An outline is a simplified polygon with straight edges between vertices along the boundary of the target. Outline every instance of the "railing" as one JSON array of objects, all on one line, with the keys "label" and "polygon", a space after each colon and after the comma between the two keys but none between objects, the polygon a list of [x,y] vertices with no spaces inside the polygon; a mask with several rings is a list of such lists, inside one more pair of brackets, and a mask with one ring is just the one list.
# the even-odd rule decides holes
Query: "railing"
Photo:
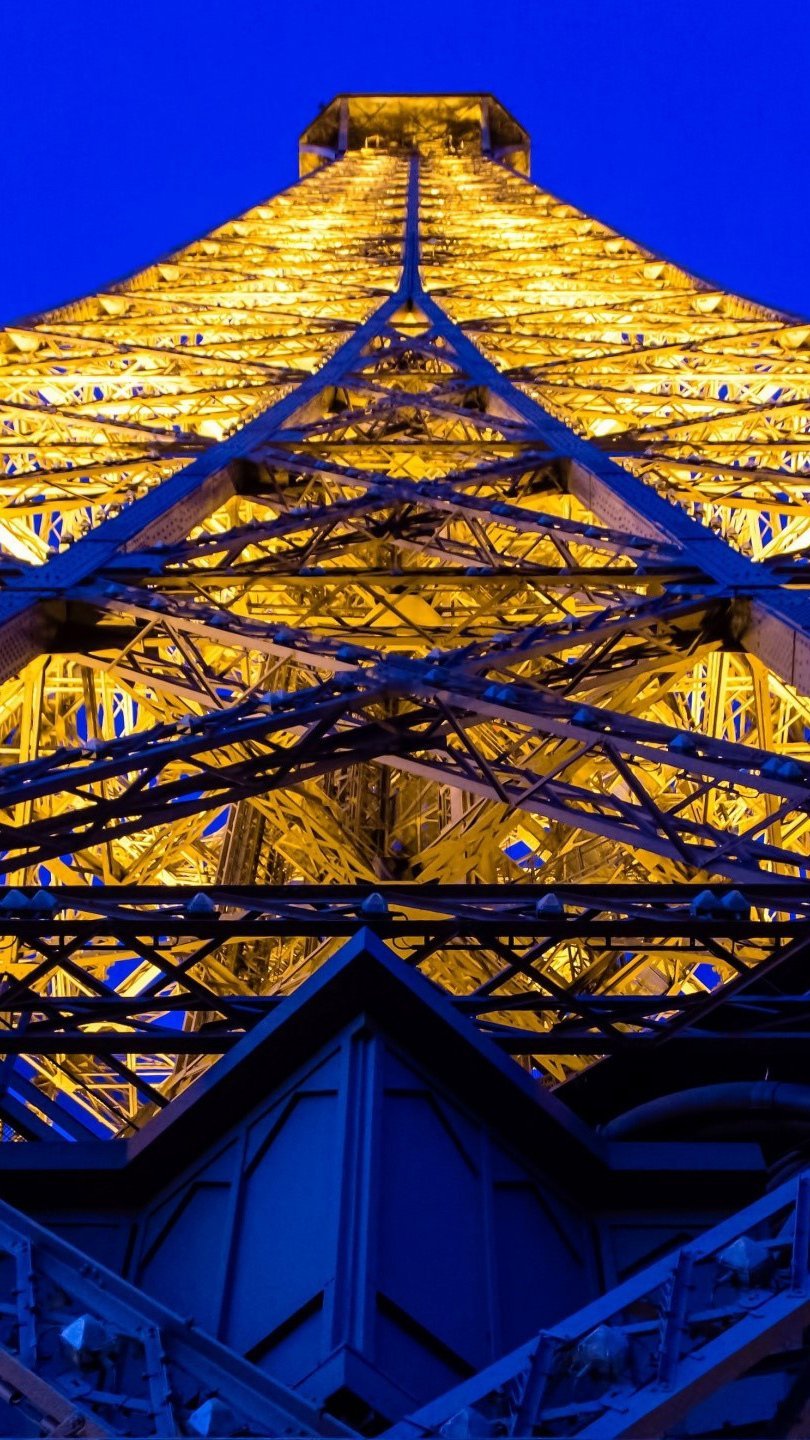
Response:
[{"label": "railing", "polygon": [[271,1436],[349,1435],[353,1433],[198,1329],[192,1319],[181,1318],[78,1250],[0,1202],[0,1435],[160,1436],[212,1435]]},{"label": "railing", "polygon": [[386,1440],[411,1440],[417,1436],[561,1436],[605,1440],[673,1434],[672,1427],[694,1406],[750,1369],[756,1361],[798,1341],[810,1317],[810,1170],[628,1280],[387,1431]]}]

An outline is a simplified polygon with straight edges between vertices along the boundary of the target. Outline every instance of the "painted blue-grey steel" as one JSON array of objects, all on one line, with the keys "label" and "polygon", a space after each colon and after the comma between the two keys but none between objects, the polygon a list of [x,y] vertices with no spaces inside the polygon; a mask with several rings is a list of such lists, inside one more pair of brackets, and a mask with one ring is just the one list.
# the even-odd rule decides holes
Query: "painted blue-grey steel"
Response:
[{"label": "painted blue-grey steel", "polygon": [[[185,1418],[214,1396],[236,1413],[242,1380],[256,1369],[297,1390],[306,1401],[365,1431],[409,1411],[444,1390],[478,1369],[519,1400],[522,1374],[511,1350],[541,1325],[554,1337],[568,1305],[598,1300],[601,1273],[621,1272],[685,1232],[704,1229],[739,1195],[761,1186],[766,1176],[753,1144],[625,1145],[598,1136],[471,1027],[458,1006],[396,958],[367,924],[299,990],[276,1005],[207,1076],[129,1141],[13,1147],[1,1179],[7,1195],[14,1186],[50,1228],[81,1248],[81,1260],[5,1211],[0,1218],[32,1239],[34,1256],[55,1253],[70,1273],[42,1261],[37,1311],[48,1331],[50,1276],[74,1297],[63,1318],[90,1316],[121,1331],[121,1308],[94,1298],[93,1265],[125,1271],[122,1303],[149,1317],[152,1299],[195,1316],[194,1355],[211,1355],[229,1371],[202,1389],[186,1379],[191,1360],[176,1348],[176,1316],[160,1321],[169,1379],[149,1400],[156,1415],[170,1389]],[[295,928],[294,910],[312,915],[318,901],[345,929],[359,909],[357,891],[331,896],[303,886],[300,898],[280,890],[271,930]],[[113,1433],[132,1434],[109,1378],[101,1402],[65,1383],[62,1368],[37,1360],[36,1375],[72,1404],[90,1406],[96,1419],[117,1415]],[[498,923],[496,887],[455,887],[451,913]],[[148,923],[130,917],[130,932],[184,928],[176,895]],[[675,1338],[693,1324],[689,1308],[668,1333],[672,1384],[680,1386]],[[513,925],[531,931],[525,887],[512,888]],[[0,1341],[0,1386],[4,1350],[29,1369],[12,1329]],[[191,915],[187,922],[205,945],[219,921]],[[772,1212],[769,1201],[727,1233],[733,1239]],[[624,908],[636,913],[648,897],[624,886]],[[133,897],[98,897],[119,919]],[[246,1369],[223,1357],[206,1335],[245,1357]],[[802,1240],[794,1255],[792,1285],[801,1284]],[[736,1370],[749,1365],[750,1349],[738,1354],[729,1340]],[[219,903],[251,897],[223,888]],[[102,1272],[102,1298],[119,1293]],[[381,927],[395,931],[396,916],[379,915]],[[670,888],[670,904],[685,907],[686,897]],[[761,1333],[773,1340],[772,1306]],[[0,1291],[26,1293],[0,1276]],[[43,1175],[59,1176],[58,1188],[42,1186]],[[646,1239],[635,1207],[645,1204]],[[258,934],[263,902],[254,893]],[[670,1274],[663,1261],[651,1276]]]},{"label": "painted blue-grey steel", "polygon": [[[810,1172],[803,1173],[633,1277],[390,1429],[386,1440],[415,1440],[416,1436],[497,1434],[587,1437],[591,1440],[612,1440],[703,1433],[698,1406],[709,1399],[727,1387],[724,1434],[747,1425],[748,1417],[733,1395],[733,1382],[764,1357],[802,1348],[804,1331],[810,1317]],[[791,1376],[785,1375],[782,1399],[788,1396]]]},{"label": "painted blue-grey steel", "polygon": [[[696,910],[693,886],[435,886],[413,885],[262,887],[94,887],[92,893],[61,886],[58,901],[34,887],[0,889],[0,936],[13,937],[46,955],[33,974],[7,983],[0,992],[0,1058],[0,1114],[38,1140],[54,1140],[66,1133],[77,1141],[93,1134],[82,1120],[8,1064],[16,1056],[83,1054],[122,1060],[126,1054],[220,1055],[238,1045],[244,1035],[283,1002],[281,996],[229,994],[213,989],[192,973],[212,951],[251,935],[253,941],[353,936],[363,926],[390,943],[407,945],[409,967],[426,966],[437,952],[477,955],[482,973],[496,960],[495,975],[470,993],[450,996],[451,1005],[509,1054],[616,1055],[665,1047],[725,1063],[733,1054],[760,1055],[776,1074],[782,1064],[793,1076],[810,1034],[810,1003],[800,984],[810,945],[810,904],[806,885],[782,881],[743,887],[717,886]],[[739,942],[758,944],[760,963],[708,995],[699,992],[666,997],[666,1024],[662,1024],[660,995],[589,993],[587,986],[556,980],[542,972],[544,953],[566,937],[620,957],[630,949],[638,957],[662,944],[699,945],[732,965]],[[59,997],[44,988],[67,965],[78,978],[77,948],[103,940],[110,951],[142,955],[156,976],[138,995],[129,995],[94,977],[91,993]],[[181,989],[162,994],[180,978],[166,939],[186,945]],[[532,979],[532,990],[510,994],[510,983],[519,975]],[[525,1028],[514,1023],[515,1014],[533,1015],[543,1028]],[[780,904],[793,918],[769,917],[762,907]],[[154,1090],[145,1097],[166,1104]],[[378,913],[366,913],[372,896]]]},{"label": "painted blue-grey steel", "polygon": [[[353,1432],[213,1338],[190,1317],[177,1314],[103,1264],[0,1201],[0,1289],[6,1302],[0,1315],[0,1435],[38,1434],[44,1416],[41,1408],[42,1382],[72,1408],[72,1427],[55,1433],[82,1434],[88,1421],[96,1434],[166,1437],[196,1433],[193,1415],[213,1399],[227,1405],[233,1430],[242,1436],[344,1434]],[[10,1393],[6,1383],[10,1372],[16,1381]],[[169,1298],[179,1298],[180,1291],[168,1286]],[[83,1330],[96,1338],[80,1344]],[[9,1358],[18,1367],[11,1373],[7,1368]]]},{"label": "painted blue-grey steel", "polygon": [[[408,972],[368,930],[352,940],[197,1086],[127,1145],[124,1169],[98,1178],[77,1211],[65,1182],[61,1195],[39,1195],[39,1212],[48,1225],[112,1268],[122,1266],[138,1288],[193,1315],[203,1329],[310,1400],[361,1428],[380,1425],[481,1367],[570,1306],[598,1295],[600,1268],[622,1265],[627,1195],[638,1194],[638,1151],[605,1144],[474,1031],[422,977]],[[712,1222],[749,1166],[748,1184],[761,1180],[751,1146],[691,1147],[689,1156],[704,1178],[685,1206],[659,1152],[645,1180],[658,1179],[658,1217],[646,1243],[636,1232],[636,1250]]]},{"label": "painted blue-grey steel", "polygon": [[[604,809],[548,774],[538,781],[444,744],[471,717],[493,716],[606,753],[628,779],[627,756],[665,764],[722,788],[738,783],[776,798],[768,823],[810,804],[810,765],[774,772],[768,752],[652,724],[484,674],[501,668],[497,642],[421,662],[272,627],[147,591],[148,578],[179,558],[190,529],[245,481],[239,466],[256,458],[328,475],[328,462],[295,452],[307,431],[295,418],[325,388],[347,380],[400,306],[420,311],[463,377],[495,397],[503,431],[542,467],[564,461],[568,483],[606,522],[589,529],[602,548],[669,576],[662,597],[604,609],[587,633],[645,632],[713,606],[737,625],[736,637],[791,682],[810,656],[810,604],[798,573],[756,564],[552,417],[495,368],[420,284],[417,157],[413,157],[400,284],[320,371],[250,424],[42,567],[8,566],[0,606],[3,664],[15,669],[53,640],[39,602],[49,599],[196,626],[248,648],[311,657],[329,677],[309,691],[234,701],[216,713],[7,769],[0,780],[2,806],[136,771],[143,782],[138,800],[96,798],[85,813],[32,824],[13,868],[365,759],[391,765],[564,820],[734,879],[744,892],[729,910],[722,885],[699,914],[669,886],[618,896],[601,887],[582,911],[573,887],[555,887],[560,911],[538,913],[531,886],[432,892],[440,917],[432,928],[392,910],[425,902],[417,887],[390,887],[366,916],[367,892],[258,896],[253,935],[347,935],[346,947],[291,997],[216,996],[188,973],[188,995],[159,1000],[169,967],[141,997],[117,996],[108,985],[64,1001],[8,979],[0,999],[0,1115],[39,1145],[11,1145],[0,1183],[59,1231],[58,1236],[0,1205],[0,1433],[212,1434],[371,1433],[410,1411],[389,1435],[557,1434],[602,1437],[732,1433],[763,1418],[797,1435],[808,1418],[800,1343],[810,1316],[810,1179],[804,1174],[715,1227],[714,1221],[768,1182],[758,1143],[618,1140],[595,1128],[600,1108],[587,1074],[568,1084],[569,1110],[502,1053],[609,1054],[596,1087],[621,1110],[641,1074],[651,1098],[688,1061],[699,1084],[744,1054],[806,1082],[808,903],[804,879],[764,892],[759,863],[794,864],[788,851],[665,815],[645,795]],[[520,939],[540,950],[565,936],[606,946],[712,943],[733,967],[737,940],[765,933],[744,909],[777,901],[795,912],[770,926],[764,963],[708,997],[676,996],[662,1025],[652,997],[581,994],[526,962]],[[101,1143],[73,1111],[14,1069],[15,1056],[83,1051],[131,1082],[156,1112],[138,1135]],[[580,533],[576,523],[466,493],[464,476],[411,486],[383,475],[343,470],[366,493],[318,512],[287,513],[263,527],[269,539],[404,501],[538,531]],[[166,913],[209,954],[224,940],[236,892],[213,886],[201,916],[182,895],[96,896],[113,941],[165,933]],[[413,937],[424,928],[412,967],[458,941],[498,962],[476,994],[449,999],[394,957],[382,941]],[[79,931],[28,889],[0,893],[0,930],[40,944],[58,962]],[[124,1063],[128,1053],[225,1054],[200,1082],[172,1105]],[[547,1037],[499,1019],[523,999],[491,993],[519,976],[537,985],[526,1006],[553,1022]],[[567,626],[544,625],[511,637],[510,657],[553,652],[571,639]],[[253,741],[253,756],[230,771],[194,773],[195,758],[237,738]],[[400,722],[375,723],[373,705],[383,696],[409,696],[416,705]],[[148,1005],[188,1016],[184,1031],[144,1018]],[[306,738],[274,757],[273,734],[300,726]],[[178,759],[189,765],[188,781],[164,783],[162,768]],[[624,1279],[663,1248],[673,1253]],[[163,1301],[195,1315],[182,1321]]]}]

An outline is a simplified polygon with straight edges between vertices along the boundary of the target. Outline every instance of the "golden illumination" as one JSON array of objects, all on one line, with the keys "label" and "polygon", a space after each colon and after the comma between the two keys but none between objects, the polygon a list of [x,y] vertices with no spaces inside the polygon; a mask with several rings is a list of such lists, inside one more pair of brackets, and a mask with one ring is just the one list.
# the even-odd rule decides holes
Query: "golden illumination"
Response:
[{"label": "golden illumination", "polygon": [[[340,669],[339,644],[365,647],[369,659],[422,658],[477,644],[501,654],[530,627],[550,626],[546,645],[498,661],[503,676],[568,701],[808,761],[810,701],[746,647],[745,606],[723,612],[675,550],[652,550],[569,488],[565,457],[546,455],[505,399],[475,381],[404,285],[411,151],[421,153],[418,228],[423,288],[516,388],[758,562],[802,550],[809,538],[810,325],[707,286],[525,180],[529,140],[497,102],[478,97],[339,97],[303,136],[300,182],[123,283],[0,333],[0,552],[15,595],[30,568],[61,561],[115,517],[204,455],[212,482],[185,531],[160,532],[158,519],[108,549],[73,582],[39,600],[32,658],[5,681],[0,698],[2,760],[8,766],[126,735],[213,712],[250,696],[301,690]],[[711,876],[671,849],[605,832],[582,811],[582,824],[442,776],[441,766],[381,760],[306,778],[230,806],[143,826],[34,865],[14,859],[13,883],[111,885],[381,881],[705,882]],[[640,758],[631,773],[582,740],[551,738],[512,719],[478,714],[468,734],[487,765],[528,781],[538,795],[552,776],[621,808],[634,800],[634,774],[664,811],[730,836],[753,832],[781,852],[810,856],[810,814],[744,784],[702,785],[664,759]],[[555,981],[666,995],[704,987],[706,959],[724,976],[716,955],[662,945],[658,956],[607,974],[600,952],[579,941],[548,946],[542,964]],[[220,993],[267,993],[297,984],[335,945],[254,940],[246,933],[195,964],[192,972]],[[127,1076],[90,1072],[82,1056],[40,1060],[35,1080],[45,1094],[63,1089],[100,1124],[116,1132],[142,1112],[143,1096]],[[156,974],[144,950],[109,951],[90,942],[76,948],[74,970],[42,981],[60,994],[83,993],[77,971],[103,979],[125,959],[119,994],[142,994]],[[483,981],[482,958],[459,947],[431,955],[422,968],[455,992]],[[131,1059],[130,1070],[172,1095],[209,1062]],[[75,811],[78,792],[65,789],[3,813],[20,827]],[[19,978],[33,973],[42,957],[18,940],[5,943],[4,969]],[[241,445],[241,431],[306,386],[265,438]],[[311,380],[365,326],[342,371]],[[94,793],[120,797],[130,780],[127,774],[94,782]],[[246,753],[235,743],[211,753],[217,766]],[[466,735],[451,734],[447,754],[461,766]],[[557,1080],[571,1064],[550,1056],[538,1062]],[[737,964],[760,958],[754,942],[739,945]],[[385,700],[390,720],[408,711],[405,698]],[[429,490],[452,476],[453,500]],[[677,570],[682,588],[673,601],[666,583]],[[765,873],[788,873],[780,860],[765,861]],[[190,773],[179,758],[167,778]]]}]

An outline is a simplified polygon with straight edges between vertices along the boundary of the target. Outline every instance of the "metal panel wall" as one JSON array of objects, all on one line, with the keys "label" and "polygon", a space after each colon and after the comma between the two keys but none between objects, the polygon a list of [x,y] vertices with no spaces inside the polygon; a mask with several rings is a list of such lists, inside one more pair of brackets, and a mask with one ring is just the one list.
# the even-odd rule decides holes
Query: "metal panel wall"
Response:
[{"label": "metal panel wall", "polygon": [[128,1269],[133,1282],[211,1331],[266,1370],[316,1400],[338,1395],[337,1409],[358,1421],[366,1408],[391,1418],[447,1388],[598,1292],[596,1228],[553,1178],[554,1156],[535,1164],[507,1148],[491,1129],[367,1022],[359,1019],[285,1085],[266,1097],[180,1180],[159,1191],[141,1215],[113,1217],[49,1220],[92,1251],[123,1257],[130,1227],[136,1234]]}]

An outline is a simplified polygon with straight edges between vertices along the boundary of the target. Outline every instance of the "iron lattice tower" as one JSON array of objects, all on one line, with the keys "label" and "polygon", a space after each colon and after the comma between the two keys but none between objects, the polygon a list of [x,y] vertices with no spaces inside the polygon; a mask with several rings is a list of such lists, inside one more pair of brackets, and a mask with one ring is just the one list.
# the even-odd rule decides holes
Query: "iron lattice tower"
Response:
[{"label": "iron lattice tower", "polygon": [[[5,329],[0,337],[2,771],[0,775],[2,1002],[0,1112],[9,1144],[147,1138],[161,1113],[268,1018],[362,926],[386,944],[404,971],[422,971],[475,1027],[593,1122],[693,1080],[802,1080],[807,1008],[798,976],[808,939],[810,822],[810,602],[808,595],[810,324],[700,281],[530,182],[528,136],[491,96],[337,98],[303,135],[298,183],[118,285]],[[455,1406],[459,1412],[513,1382],[512,1425],[535,1425],[551,1361],[532,1347]],[[773,1202],[742,1233],[785,1216]]]}]

